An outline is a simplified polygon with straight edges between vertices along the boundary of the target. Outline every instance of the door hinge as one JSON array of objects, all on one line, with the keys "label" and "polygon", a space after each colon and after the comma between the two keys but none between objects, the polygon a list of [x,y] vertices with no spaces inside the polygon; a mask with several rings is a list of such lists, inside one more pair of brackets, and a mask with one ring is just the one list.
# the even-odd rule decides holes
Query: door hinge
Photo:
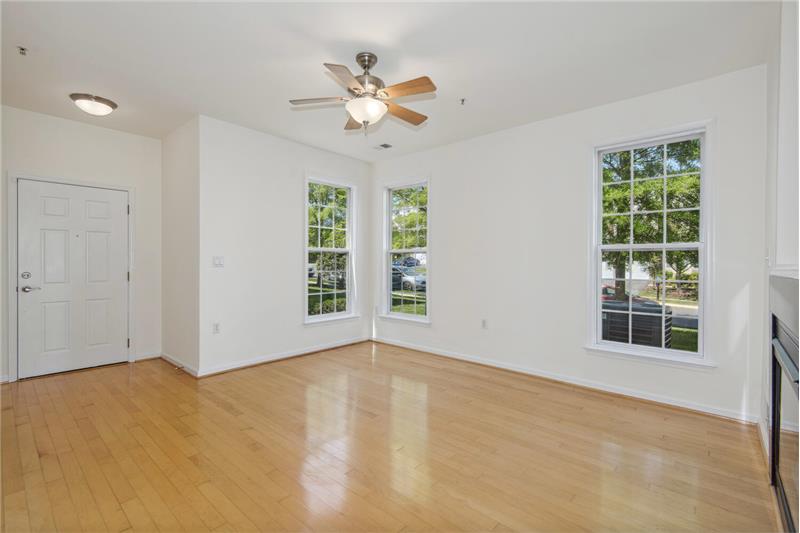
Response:
[{"label": "door hinge", "polygon": [[131,211],[130,207],[130,204],[128,204],[127,207],[127,213],[129,216]]},{"label": "door hinge", "polygon": [[130,272],[129,270],[127,273],[127,281],[130,282],[131,277]]},{"label": "door hinge", "polygon": [[130,338],[128,338],[127,341],[127,347],[130,348],[131,342],[130,343]]}]

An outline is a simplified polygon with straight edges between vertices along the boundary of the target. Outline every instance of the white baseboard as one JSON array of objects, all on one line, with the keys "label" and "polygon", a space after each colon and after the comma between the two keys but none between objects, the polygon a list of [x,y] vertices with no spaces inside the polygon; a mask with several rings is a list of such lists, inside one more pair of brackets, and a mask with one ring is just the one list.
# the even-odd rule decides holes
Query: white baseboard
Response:
[{"label": "white baseboard", "polygon": [[175,366],[180,368],[194,377],[198,377],[198,372],[196,368],[190,366],[185,364],[175,357],[165,353],[161,353],[159,356]]},{"label": "white baseboard", "polygon": [[598,390],[624,395],[674,406],[750,423],[758,423],[758,416],[727,409],[720,408],[651,393],[645,391],[612,385],[586,379],[529,368],[451,351],[428,347],[381,337],[371,339],[379,342],[442,356],[481,364],[497,368],[509,370],[534,376],[541,377]]},{"label": "white baseboard", "polygon": [[782,420],[781,423],[781,429],[784,430],[796,433],[798,433],[800,428],[797,423],[789,422]]},{"label": "white baseboard", "polygon": [[[152,359],[162,358],[164,356],[159,352],[149,353],[137,354],[135,357],[134,362],[138,361],[142,361]],[[0,383],[6,383],[11,381],[10,376],[0,375]],[[179,366],[184,366],[178,363],[172,357],[169,361]]]},{"label": "white baseboard", "polygon": [[154,359],[161,358],[162,355],[160,351],[158,352],[151,352],[143,353],[135,355],[135,357],[134,361],[141,361],[150,359]]},{"label": "white baseboard", "polygon": [[292,350],[260,356],[245,360],[213,366],[208,368],[202,368],[198,374],[192,374],[198,377],[203,377],[219,373],[260,364],[321,351],[370,340],[370,336],[363,336],[361,337],[348,339]]},{"label": "white baseboard", "polygon": [[[260,356],[258,357],[227,364],[219,365],[199,371],[195,368],[180,361],[178,358],[165,353],[140,354],[136,356],[136,361],[141,361],[149,359],[161,358],[178,367],[195,377],[202,377],[259,364],[288,358],[320,351],[326,350],[370,340],[370,336],[362,336],[303,348],[294,350]],[[8,376],[0,376],[0,383],[8,381]]]}]

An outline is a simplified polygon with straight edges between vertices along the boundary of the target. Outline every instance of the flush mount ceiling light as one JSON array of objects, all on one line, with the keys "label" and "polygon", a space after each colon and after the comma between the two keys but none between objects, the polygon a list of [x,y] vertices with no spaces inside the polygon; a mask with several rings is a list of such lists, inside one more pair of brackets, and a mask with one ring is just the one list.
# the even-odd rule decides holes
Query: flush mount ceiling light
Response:
[{"label": "flush mount ceiling light", "polygon": [[330,97],[289,100],[292,105],[346,102],[345,107],[350,116],[345,126],[345,130],[359,130],[363,125],[366,134],[366,127],[376,123],[387,113],[416,126],[422,124],[428,117],[392,102],[393,99],[405,96],[428,93],[437,89],[429,77],[425,76],[387,87],[381,79],[371,74],[370,70],[377,62],[377,56],[369,52],[363,52],[356,55],[356,60],[364,73],[355,77],[346,66],[326,63],[324,65],[338,81],[342,83],[350,93],[349,97]]},{"label": "flush mount ceiling light", "polygon": [[95,116],[104,116],[109,114],[118,107],[116,103],[108,99],[90,94],[80,93],[74,93],[69,95],[78,108],[79,107],[82,111]]}]

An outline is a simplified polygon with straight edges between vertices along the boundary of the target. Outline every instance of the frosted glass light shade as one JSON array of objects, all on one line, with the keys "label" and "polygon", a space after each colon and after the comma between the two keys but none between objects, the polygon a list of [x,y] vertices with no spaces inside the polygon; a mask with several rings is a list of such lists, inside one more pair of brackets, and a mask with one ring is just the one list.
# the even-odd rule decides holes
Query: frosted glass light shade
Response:
[{"label": "frosted glass light shade", "polygon": [[74,93],[69,96],[78,107],[83,111],[94,116],[104,116],[109,114],[117,108],[117,104],[110,100],[102,97],[81,93]]},{"label": "frosted glass light shade", "polygon": [[374,124],[382,118],[388,109],[385,103],[370,96],[355,98],[347,102],[346,109],[353,119],[360,123]]}]

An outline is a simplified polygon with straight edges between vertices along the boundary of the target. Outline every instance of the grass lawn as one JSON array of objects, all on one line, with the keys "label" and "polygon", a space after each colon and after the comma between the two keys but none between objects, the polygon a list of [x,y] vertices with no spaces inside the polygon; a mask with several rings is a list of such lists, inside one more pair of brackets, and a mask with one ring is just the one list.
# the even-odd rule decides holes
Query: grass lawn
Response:
[{"label": "grass lawn", "polygon": [[693,352],[697,352],[698,348],[698,335],[696,329],[682,328],[672,326],[671,348]]},{"label": "grass lawn", "polygon": [[[423,293],[415,293],[412,291],[392,291],[391,312],[421,315],[426,315],[426,299]],[[416,301],[416,306],[414,305]]]},{"label": "grass lawn", "polygon": [[413,303],[406,303],[398,305],[393,305],[391,311],[394,313],[400,313],[421,315],[425,316],[425,309],[424,302],[421,302],[421,305],[417,304],[416,309]]}]

